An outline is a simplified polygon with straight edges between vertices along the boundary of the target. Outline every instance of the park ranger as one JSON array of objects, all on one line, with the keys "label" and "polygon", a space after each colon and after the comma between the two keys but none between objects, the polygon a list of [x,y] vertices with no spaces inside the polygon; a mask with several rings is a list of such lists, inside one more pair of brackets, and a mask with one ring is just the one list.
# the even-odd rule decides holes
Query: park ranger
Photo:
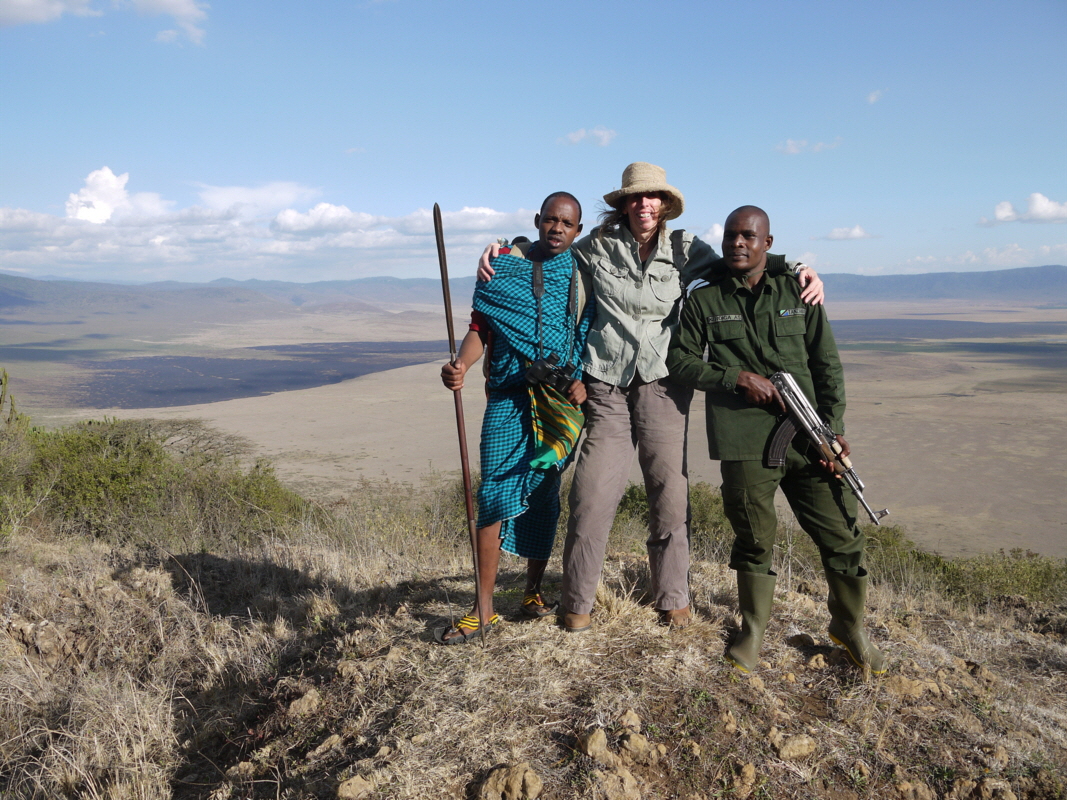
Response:
[{"label": "park ranger", "polygon": [[868,576],[863,563],[865,537],[857,522],[857,500],[833,474],[833,464],[810,457],[806,439],[799,435],[789,447],[784,467],[767,466],[766,453],[784,403],[768,377],[777,371],[790,373],[834,432],[846,458],[850,449],[843,437],[845,402],[843,371],[824,307],[803,303],[796,280],[767,273],[767,254],[773,241],[766,212],[754,206],[744,206],[731,213],[726,222],[722,245],[727,271],[689,294],[668,351],[667,366],[674,381],[707,392],[707,426],[710,457],[721,461],[723,507],[735,534],[729,566],[736,571],[742,628],[726,651],[727,658],[745,673],[754,669],[772,606],[776,576],[771,567],[777,525],[773,494],[780,485],[799,523],[818,546],[828,585],[831,639],[844,647],[853,663],[878,675],[886,670],[884,657],[868,640],[863,621]]}]

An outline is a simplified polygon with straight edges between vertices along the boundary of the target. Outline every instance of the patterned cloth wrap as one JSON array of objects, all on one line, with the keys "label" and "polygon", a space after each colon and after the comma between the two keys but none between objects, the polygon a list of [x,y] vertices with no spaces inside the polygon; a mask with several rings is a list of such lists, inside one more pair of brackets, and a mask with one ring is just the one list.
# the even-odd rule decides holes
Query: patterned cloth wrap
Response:
[{"label": "patterned cloth wrap", "polygon": [[[573,413],[581,411],[561,397],[555,398],[556,414],[542,414],[536,427],[533,418],[531,395],[524,378],[529,363],[553,353],[559,356],[559,365],[577,365],[572,377],[581,379],[581,352],[596,308],[591,297],[577,322],[567,308],[575,264],[569,251],[542,263],[545,290],[541,305],[543,353],[538,350],[537,306],[532,287],[532,262],[505,250],[492,263],[495,273],[491,281],[477,283],[472,307],[487,318],[493,334],[487,381],[488,399],[482,428],[478,528],[501,521],[502,550],[524,558],[546,560],[550,557],[560,510],[559,501],[560,473],[573,446],[560,446],[548,436],[539,449],[537,430],[575,427]],[[542,411],[548,402],[539,391],[537,404]],[[570,412],[558,410],[559,401],[570,407]],[[530,465],[536,458],[543,468]],[[546,446],[558,455],[546,454]]]}]

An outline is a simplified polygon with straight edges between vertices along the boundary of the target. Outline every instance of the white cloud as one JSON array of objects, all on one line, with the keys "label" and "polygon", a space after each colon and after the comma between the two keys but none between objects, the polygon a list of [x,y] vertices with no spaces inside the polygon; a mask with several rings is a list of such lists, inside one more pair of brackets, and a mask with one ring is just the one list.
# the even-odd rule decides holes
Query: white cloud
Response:
[{"label": "white cloud", "polygon": [[716,249],[718,249],[723,237],[724,229],[723,224],[715,223],[703,233],[699,237]]},{"label": "white cloud", "polygon": [[811,251],[807,251],[796,256],[796,260],[808,265],[814,267],[818,264],[819,258],[817,254]]},{"label": "white cloud", "polygon": [[808,140],[800,140],[788,139],[784,142],[776,146],[775,149],[786,154],[795,155],[806,152],[818,153],[827,150],[835,149],[840,146],[843,140],[841,137],[837,137],[831,142],[816,142],[809,146]]},{"label": "white cloud", "polygon": [[[156,16],[163,15],[172,17],[182,31],[194,44],[202,44],[205,32],[200,25],[207,18],[206,5],[195,0],[126,0],[126,4],[130,5],[138,14],[145,16]],[[177,36],[176,31],[164,31],[156,37],[160,41],[173,41]]]},{"label": "white cloud", "polygon": [[[275,277],[288,280],[316,280],[374,275],[427,275],[436,272],[436,252],[431,211],[420,208],[397,218],[350,209],[344,205],[319,202],[307,208],[319,191],[290,182],[273,182],[258,187],[202,186],[198,203],[179,210],[155,193],[129,193],[130,175],[104,167],[87,175],[83,188],[69,195],[65,217],[14,208],[0,208],[0,262],[5,270],[91,279],[128,280],[210,280],[221,277]],[[532,234],[535,210],[500,211],[482,207],[465,207],[442,214],[449,254],[455,275],[473,274],[479,254],[488,242],[501,235]]]},{"label": "white cloud", "polygon": [[[402,217],[387,217],[352,211],[345,206],[321,203],[304,213],[289,208],[275,216],[270,225],[271,231],[280,239],[308,239],[332,246],[356,246],[375,237],[380,241],[382,237],[433,237],[432,212],[423,208]],[[458,211],[442,212],[442,223],[449,238],[470,236],[472,241],[486,241],[504,232],[532,229],[535,211],[500,212],[487,208],[465,207]],[[358,234],[358,236],[336,236],[336,234]]]},{"label": "white cloud", "polygon": [[125,187],[129,177],[128,172],[116,177],[109,167],[106,166],[87,175],[85,186],[78,193],[69,195],[66,205],[66,213],[69,218],[80,219],[95,223],[104,223],[110,219],[116,207],[127,203],[127,194]]},{"label": "white cloud", "polygon": [[1033,249],[1027,248],[1017,243],[1011,243],[1001,247],[987,247],[978,252],[967,250],[959,254],[941,257],[933,256],[917,256],[909,258],[905,262],[908,266],[916,267],[915,272],[923,272],[934,271],[938,268],[966,269],[971,270],[1000,269],[1042,265],[1050,263],[1063,263],[1063,259],[1067,258],[1067,243],[1041,246]]},{"label": "white cloud", "polygon": [[832,142],[827,143],[823,142],[818,142],[812,146],[812,152],[818,152],[835,149],[840,145],[842,141],[841,137],[838,137]]},{"label": "white cloud", "polygon": [[[201,25],[207,18],[207,4],[191,0],[112,0],[112,5],[119,8],[130,8],[144,16],[171,16],[180,30],[165,30],[156,35],[156,40],[162,42],[175,41],[182,32],[193,43],[202,44],[205,32]],[[92,8],[89,0],[0,0],[0,26],[51,22],[66,14],[82,16],[100,16],[103,12]]]},{"label": "white cloud", "polygon": [[850,228],[846,227],[833,229],[830,233],[825,236],[820,238],[833,241],[842,240],[851,240],[873,238],[875,237],[867,232],[858,224]]},{"label": "white cloud", "polygon": [[879,89],[871,92],[867,96],[867,101],[869,104],[873,104],[879,101],[884,94],[884,90]]},{"label": "white cloud", "polygon": [[608,146],[617,135],[615,130],[608,129],[602,126],[596,126],[595,128],[589,129],[582,128],[570,133],[558,140],[559,143],[578,144],[587,139],[592,140],[597,146]]},{"label": "white cloud", "polygon": [[1002,201],[995,206],[993,221],[983,216],[979,221],[979,225],[988,226],[1015,221],[1040,223],[1044,222],[1067,222],[1067,204],[1051,200],[1043,194],[1035,192],[1030,195],[1027,202],[1027,212],[1019,214],[1010,201]]},{"label": "white cloud", "polygon": [[321,191],[292,182],[277,181],[254,187],[200,185],[199,197],[207,208],[218,211],[230,211],[245,216],[253,216],[276,212],[293,204],[307,202],[318,196]]},{"label": "white cloud", "polygon": [[155,193],[140,193],[130,196],[125,188],[129,176],[128,172],[117,176],[106,166],[89,174],[86,179],[85,186],[77,193],[70,194],[66,204],[67,217],[99,224],[106,222],[115,214],[139,217],[151,217],[166,213],[170,205]]},{"label": "white cloud", "polygon": [[1014,242],[1002,248],[989,247],[982,251],[982,260],[988,265],[1003,267],[1014,267],[1025,266],[1031,263],[1034,253]]},{"label": "white cloud", "polygon": [[1063,259],[1067,258],[1067,242],[1054,245],[1045,245],[1038,248],[1037,254],[1040,259],[1056,258]]},{"label": "white cloud", "polygon": [[102,13],[89,7],[90,0],[0,0],[0,26],[9,26],[22,24],[51,22],[66,13],[82,16],[97,16]]}]

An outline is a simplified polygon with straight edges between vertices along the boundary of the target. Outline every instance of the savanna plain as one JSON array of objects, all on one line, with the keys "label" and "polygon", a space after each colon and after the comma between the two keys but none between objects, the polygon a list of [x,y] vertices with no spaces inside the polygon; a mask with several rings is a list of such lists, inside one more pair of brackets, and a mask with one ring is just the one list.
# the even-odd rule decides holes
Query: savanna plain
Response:
[{"label": "savanna plain", "polygon": [[[118,287],[37,302],[21,283],[1,285],[0,363],[7,369],[0,458],[4,470],[0,578],[0,795],[13,797],[684,798],[1054,798],[1067,796],[1067,604],[1065,303],[955,300],[834,301],[829,304],[849,383],[848,439],[871,506],[892,511],[881,528],[871,527],[869,630],[891,661],[887,676],[868,676],[850,667],[826,636],[825,588],[812,547],[783,508],[776,569],[782,577],[759,672],[744,676],[721,660],[724,641],[736,627],[733,576],[724,566],[730,541],[704,439],[703,397],[693,403],[688,464],[693,488],[693,625],[681,632],[660,628],[645,600],[648,578],[642,533],[647,509],[636,468],[614,529],[592,632],[568,636],[547,621],[519,622],[523,565],[503,561],[498,609],[507,620],[482,641],[448,649],[432,643],[432,629],[464,614],[473,591],[452,397],[436,377],[446,355],[443,314],[424,296],[293,301],[234,286],[176,290],[149,298]],[[474,456],[484,399],[476,380],[462,394]],[[559,552],[549,566],[547,594],[558,595]],[[458,329],[470,310],[456,306]]]}]

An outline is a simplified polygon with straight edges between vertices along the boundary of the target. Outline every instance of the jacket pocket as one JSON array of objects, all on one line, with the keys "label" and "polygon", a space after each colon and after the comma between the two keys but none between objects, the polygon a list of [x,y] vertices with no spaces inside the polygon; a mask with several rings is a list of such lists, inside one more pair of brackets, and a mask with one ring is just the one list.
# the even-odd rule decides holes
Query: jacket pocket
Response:
[{"label": "jacket pocket", "polygon": [[804,335],[806,331],[806,318],[802,315],[778,317],[774,321],[774,326],[776,341],[776,348],[783,363],[807,363],[807,351]]},{"label": "jacket pocket", "polygon": [[649,275],[648,279],[652,292],[657,299],[668,304],[673,304],[680,297],[682,289],[679,274],[672,269],[668,272]]},{"label": "jacket pocket", "polygon": [[744,336],[744,319],[739,315],[719,315],[707,317],[708,336],[711,341],[718,342],[724,342],[739,339]]},{"label": "jacket pocket", "polygon": [[628,278],[628,272],[625,267],[620,267],[614,264],[610,259],[603,257],[598,257],[590,260],[591,271],[593,276],[594,290],[597,295],[614,296],[620,295]]}]

